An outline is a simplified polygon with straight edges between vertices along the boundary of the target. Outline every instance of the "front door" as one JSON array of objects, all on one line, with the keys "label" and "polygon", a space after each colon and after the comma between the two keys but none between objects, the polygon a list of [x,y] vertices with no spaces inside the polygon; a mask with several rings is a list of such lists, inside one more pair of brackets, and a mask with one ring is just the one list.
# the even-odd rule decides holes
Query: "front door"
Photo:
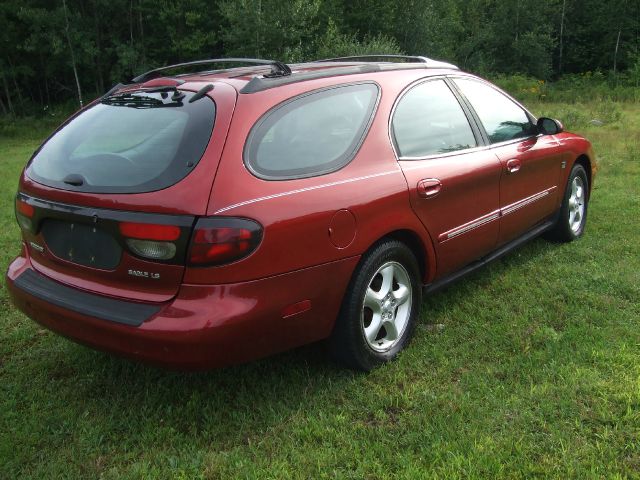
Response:
[{"label": "front door", "polygon": [[557,205],[562,156],[557,151],[557,143],[553,136],[539,136],[537,130],[530,117],[522,107],[495,88],[478,80],[469,78],[457,78],[453,81],[476,113],[485,131],[493,151],[500,161],[502,170],[500,186],[500,225],[499,244],[503,244],[523,234],[552,215]]}]

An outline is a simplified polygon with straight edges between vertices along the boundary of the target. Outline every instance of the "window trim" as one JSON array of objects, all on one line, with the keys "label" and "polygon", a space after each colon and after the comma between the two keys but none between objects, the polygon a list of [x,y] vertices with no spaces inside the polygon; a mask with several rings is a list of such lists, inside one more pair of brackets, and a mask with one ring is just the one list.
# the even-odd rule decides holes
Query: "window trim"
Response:
[{"label": "window trim", "polygon": [[[307,91],[289,98],[268,109],[252,126],[246,138],[243,149],[243,163],[246,169],[254,176],[262,180],[273,181],[285,181],[308,178],[313,178],[333,173],[338,171],[349,165],[358,154],[368,135],[377,113],[381,98],[382,87],[376,82],[369,79],[364,81],[342,83]],[[248,153],[249,147],[259,127],[274,113],[290,104],[303,98],[324,92],[358,85],[373,85],[376,89],[376,96],[370,113],[360,137],[353,147],[352,151],[346,156],[344,160],[337,165],[331,168],[312,172],[294,175],[270,175],[259,172],[254,168]]]},{"label": "window trim", "polygon": [[[481,150],[486,148],[486,141],[483,135],[483,131],[476,123],[476,119],[473,115],[466,102],[460,96],[458,91],[452,88],[447,80],[449,76],[443,75],[435,75],[421,78],[411,83],[404,88],[397,97],[391,110],[388,121],[388,131],[390,143],[397,161],[416,161],[455,156]],[[458,103],[469,124],[471,130],[477,144],[476,146],[470,148],[447,152],[414,157],[400,155],[393,127],[393,120],[398,105],[409,92],[423,84],[428,82],[442,80],[449,89]]]},{"label": "window trim", "polygon": [[494,143],[490,142],[489,136],[478,114],[469,100],[455,82],[455,79],[461,79],[475,81],[488,87],[496,91],[512,102],[522,110],[535,128],[538,119],[525,107],[513,97],[495,85],[481,78],[470,75],[465,75],[455,74],[453,75],[448,75],[447,78],[451,84],[451,88],[458,92],[461,98],[467,105],[484,138],[487,147],[491,148],[504,146],[540,137],[540,133],[525,136]]}]

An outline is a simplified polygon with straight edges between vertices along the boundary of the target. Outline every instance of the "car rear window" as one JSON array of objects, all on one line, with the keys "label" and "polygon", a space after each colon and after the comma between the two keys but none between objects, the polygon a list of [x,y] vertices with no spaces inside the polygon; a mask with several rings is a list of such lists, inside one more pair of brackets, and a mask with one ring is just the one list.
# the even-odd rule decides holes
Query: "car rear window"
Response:
[{"label": "car rear window", "polygon": [[174,184],[186,176],[200,160],[212,134],[216,111],[214,102],[206,96],[190,103],[193,92],[165,91],[140,91],[114,95],[106,98],[81,113],[55,133],[41,148],[32,159],[27,170],[27,175],[36,181],[54,187],[85,192],[118,193],[138,193],[162,189]]},{"label": "car rear window", "polygon": [[297,97],[277,107],[266,114],[253,128],[248,138],[244,156],[247,167],[258,177],[273,180],[309,177],[332,172],[344,166],[353,158],[364,138],[378,98],[378,88],[376,84],[367,83],[341,86],[314,92]]}]

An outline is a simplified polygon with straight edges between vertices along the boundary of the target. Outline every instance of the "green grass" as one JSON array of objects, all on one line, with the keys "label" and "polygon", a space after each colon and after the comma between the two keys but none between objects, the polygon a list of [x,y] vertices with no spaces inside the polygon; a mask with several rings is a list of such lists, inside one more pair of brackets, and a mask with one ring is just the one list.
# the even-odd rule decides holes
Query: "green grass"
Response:
[{"label": "green grass", "polygon": [[[247,365],[201,374],[169,373],[95,352],[44,330],[11,307],[3,287],[0,300],[0,478],[353,478],[611,478],[640,477],[640,109],[637,104],[615,104],[621,115],[603,126],[577,125],[593,142],[601,163],[590,207],[586,236],[570,245],[559,245],[537,240],[426,301],[415,340],[397,361],[367,375],[343,371],[324,361],[321,346],[314,345]],[[18,250],[19,234],[11,209],[19,171],[45,132],[35,127],[25,134],[0,139],[2,209],[0,213],[0,253],[3,270]],[[533,110],[558,117],[576,106],[544,103]]]}]

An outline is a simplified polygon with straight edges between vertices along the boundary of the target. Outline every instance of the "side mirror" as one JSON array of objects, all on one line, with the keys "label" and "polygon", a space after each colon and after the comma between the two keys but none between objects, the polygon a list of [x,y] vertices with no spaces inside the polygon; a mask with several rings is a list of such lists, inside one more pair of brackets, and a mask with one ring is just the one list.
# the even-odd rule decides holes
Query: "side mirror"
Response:
[{"label": "side mirror", "polygon": [[537,127],[539,132],[544,135],[554,135],[563,132],[563,126],[561,122],[555,119],[550,118],[546,117],[540,117],[537,121]]}]

